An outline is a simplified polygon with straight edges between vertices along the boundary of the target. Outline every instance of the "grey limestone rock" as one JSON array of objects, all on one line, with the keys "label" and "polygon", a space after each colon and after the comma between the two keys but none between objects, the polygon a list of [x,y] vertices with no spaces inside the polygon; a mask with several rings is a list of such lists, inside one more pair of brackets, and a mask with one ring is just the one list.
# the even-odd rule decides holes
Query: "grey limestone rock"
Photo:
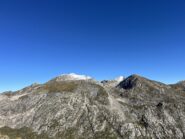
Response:
[{"label": "grey limestone rock", "polygon": [[53,79],[44,84],[34,84],[21,90],[14,92],[7,92],[0,94],[0,139],[181,139],[185,138],[185,95],[184,86],[179,83],[172,85],[168,85],[147,79],[138,75],[133,75],[112,85],[109,81],[100,83],[92,79],[88,76],[75,76],[75,79],[71,76],[62,76]]}]

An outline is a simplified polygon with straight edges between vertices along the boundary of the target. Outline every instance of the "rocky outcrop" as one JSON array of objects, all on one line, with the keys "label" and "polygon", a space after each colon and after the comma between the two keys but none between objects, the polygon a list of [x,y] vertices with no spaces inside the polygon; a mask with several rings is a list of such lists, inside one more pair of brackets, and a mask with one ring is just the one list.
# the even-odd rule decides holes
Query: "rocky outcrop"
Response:
[{"label": "rocky outcrop", "polygon": [[101,84],[105,87],[115,87],[121,82],[125,79],[124,78],[123,76],[120,76],[118,77],[113,80],[105,80],[101,81]]},{"label": "rocky outcrop", "polygon": [[153,81],[137,75],[132,75],[120,82],[115,86],[109,85],[90,79],[71,79],[59,80],[53,79],[44,84],[35,84],[13,93],[4,93],[0,95],[0,138],[15,139],[84,139],[145,139],[156,139],[173,138],[181,139],[185,138],[185,91],[177,89],[172,85],[167,85],[159,82]]}]

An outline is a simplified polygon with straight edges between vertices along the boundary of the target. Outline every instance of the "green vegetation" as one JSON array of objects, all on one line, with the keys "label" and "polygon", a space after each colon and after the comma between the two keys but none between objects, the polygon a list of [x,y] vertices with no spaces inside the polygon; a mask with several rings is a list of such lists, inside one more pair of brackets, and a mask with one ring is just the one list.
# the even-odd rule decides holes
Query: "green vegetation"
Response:
[{"label": "green vegetation", "polygon": [[53,83],[48,83],[43,86],[44,91],[45,90],[48,90],[49,93],[56,92],[72,92],[77,88],[77,84],[74,82],[51,82]]},{"label": "green vegetation", "polygon": [[117,139],[117,135],[116,134],[112,132],[110,128],[106,128],[105,131],[103,131],[95,133],[94,139]]},{"label": "green vegetation", "polygon": [[[78,135],[77,134],[77,130],[74,128],[69,128],[67,129],[66,130],[66,131],[59,133],[56,135],[56,139],[76,139]],[[85,139],[83,138],[79,138],[78,136],[78,139]]]},{"label": "green vegetation", "polygon": [[8,127],[2,127],[4,128],[0,128],[0,134],[3,135],[10,137],[8,138],[11,139],[52,139],[50,138],[45,134],[42,134],[38,135],[38,134],[34,132],[30,129],[26,127],[19,129],[12,129]]},{"label": "green vegetation", "polygon": [[[47,134],[43,134],[45,133],[38,135],[38,134],[34,132],[30,129],[26,127],[19,129],[14,129],[7,127],[2,127],[4,128],[0,128],[0,137],[10,137],[6,139],[85,139],[85,137],[80,137],[77,132],[77,129],[73,128],[65,129],[67,130],[61,133],[58,133],[55,137],[51,138],[48,137]],[[111,132],[107,128],[107,130],[101,132],[95,133],[92,139],[115,139],[117,138],[115,134]]]}]

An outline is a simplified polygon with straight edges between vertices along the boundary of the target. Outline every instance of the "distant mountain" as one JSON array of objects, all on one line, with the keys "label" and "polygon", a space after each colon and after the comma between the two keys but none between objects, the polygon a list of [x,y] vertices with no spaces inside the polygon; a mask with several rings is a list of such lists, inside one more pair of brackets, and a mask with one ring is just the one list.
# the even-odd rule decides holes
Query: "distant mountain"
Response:
[{"label": "distant mountain", "polygon": [[122,76],[113,80],[106,80],[99,82],[89,76],[83,75],[79,75],[72,73],[74,74],[64,74],[54,78],[43,84],[38,84],[36,83],[15,92],[5,92],[0,94],[0,139],[185,139],[185,82],[181,81],[176,84],[170,85],[148,79],[138,75],[132,75],[126,78]]}]

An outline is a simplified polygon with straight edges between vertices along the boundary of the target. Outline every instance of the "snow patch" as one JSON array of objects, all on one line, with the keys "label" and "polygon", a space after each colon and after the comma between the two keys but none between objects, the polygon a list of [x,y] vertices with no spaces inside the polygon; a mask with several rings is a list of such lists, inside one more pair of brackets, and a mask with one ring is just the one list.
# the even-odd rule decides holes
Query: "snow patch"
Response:
[{"label": "snow patch", "polygon": [[63,74],[58,77],[57,76],[57,81],[62,81],[75,80],[88,80],[92,79],[92,77],[84,75],[80,75],[73,73],[69,73],[71,74]]},{"label": "snow patch", "polygon": [[124,80],[124,77],[122,76],[120,76],[114,79],[118,82],[120,82]]}]

